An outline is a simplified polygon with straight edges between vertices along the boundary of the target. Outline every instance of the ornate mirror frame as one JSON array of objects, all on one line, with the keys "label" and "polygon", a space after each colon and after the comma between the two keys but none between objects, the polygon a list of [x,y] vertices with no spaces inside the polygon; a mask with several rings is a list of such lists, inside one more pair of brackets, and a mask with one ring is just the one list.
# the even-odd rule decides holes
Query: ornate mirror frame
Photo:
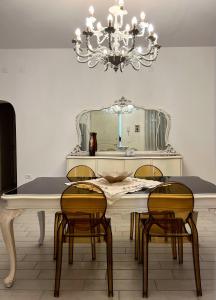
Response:
[{"label": "ornate mirror frame", "polygon": [[[134,105],[131,101],[126,99],[123,97],[119,100],[115,101],[113,105],[96,109],[86,110],[81,111],[76,117],[76,127],[78,139],[78,144],[74,149],[72,152],[73,156],[74,154],[78,155],[83,153],[87,151],[81,151],[82,138],[80,126],[80,121],[83,116],[88,113],[95,111],[108,111],[114,113],[118,113],[118,109],[120,109],[122,114],[129,111],[123,111],[126,109],[141,109],[145,111],[154,111],[158,113],[156,117],[160,118],[160,114],[164,114],[162,115],[165,116],[167,124],[164,137],[165,141],[165,149],[161,150],[159,149],[150,151],[146,150],[140,151],[135,151],[143,154],[152,153],[160,155],[163,154],[171,154],[176,155],[176,151],[173,148],[169,143],[169,136],[171,125],[171,118],[169,114],[165,111],[161,109],[150,108],[146,108],[142,106],[138,106]],[[118,145],[117,149],[114,151],[110,151],[110,153],[115,154],[113,152],[125,151],[128,148],[122,147]],[[109,155],[108,150],[104,150],[106,151],[100,151],[99,155],[105,153]],[[158,135],[160,123],[157,127],[157,137]],[[129,153],[128,150],[132,150],[133,149],[128,149],[125,154]],[[134,156],[134,152],[129,152]]]}]

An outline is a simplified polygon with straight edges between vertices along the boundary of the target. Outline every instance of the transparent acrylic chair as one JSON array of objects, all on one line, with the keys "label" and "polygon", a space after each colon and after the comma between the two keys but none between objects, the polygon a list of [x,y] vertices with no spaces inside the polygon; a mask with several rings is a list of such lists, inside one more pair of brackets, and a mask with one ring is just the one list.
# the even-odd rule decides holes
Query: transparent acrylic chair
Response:
[{"label": "transparent acrylic chair", "polygon": [[[136,178],[151,177],[151,179],[154,179],[155,177],[159,177],[163,176],[163,174],[161,170],[157,167],[153,165],[142,165],[135,171],[134,176]],[[137,260],[138,256],[138,233],[139,235],[138,228],[138,224],[139,214],[136,212],[131,212],[130,215],[130,239],[133,240],[134,232],[134,226],[135,228],[135,257]]]},{"label": "transparent acrylic chair", "polygon": [[[105,243],[106,241],[107,257],[107,270],[108,292],[108,296],[113,296],[113,270],[112,247],[112,241],[111,220],[105,217],[105,214],[107,206],[107,202],[106,197],[101,189],[95,185],[90,183],[86,183],[77,183],[70,186],[62,193],[61,200],[61,211],[62,217],[57,229],[56,256],[56,262],[55,285],[54,296],[59,297],[60,282],[62,262],[63,243],[68,240],[69,244],[69,263],[73,263],[73,258],[74,238],[85,237],[89,237],[90,239],[94,239],[99,236],[103,236]],[[98,224],[101,228],[100,232],[97,231]],[[90,244],[95,245],[95,242]]]},{"label": "transparent acrylic chair", "polygon": [[[67,177],[69,181],[73,182],[74,180],[83,181],[88,179],[95,178],[96,176],[94,172],[89,166],[83,165],[78,165],[69,170],[69,171],[66,176]],[[54,259],[56,259],[56,248],[57,230],[58,224],[60,223],[62,215],[61,212],[57,212],[55,213],[54,230]],[[94,260],[94,255],[92,255],[92,256]],[[100,238],[97,239],[100,241]]]},{"label": "transparent acrylic chair", "polygon": [[140,244],[142,245],[141,256],[142,254],[143,268],[143,296],[148,298],[148,261],[149,241],[154,237],[161,237],[170,238],[172,243],[176,248],[176,239],[178,244],[178,251],[179,263],[183,264],[183,239],[186,238],[192,243],[192,248],[197,296],[202,296],[199,256],[199,246],[197,229],[193,219],[194,197],[192,191],[184,184],[176,182],[167,182],[155,187],[150,193],[148,197],[148,213],[141,215],[141,220],[142,232]]}]

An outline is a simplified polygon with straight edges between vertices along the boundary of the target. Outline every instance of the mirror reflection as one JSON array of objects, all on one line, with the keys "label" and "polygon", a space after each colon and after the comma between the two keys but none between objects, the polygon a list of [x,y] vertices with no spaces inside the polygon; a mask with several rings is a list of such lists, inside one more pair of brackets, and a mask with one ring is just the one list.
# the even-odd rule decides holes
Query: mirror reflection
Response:
[{"label": "mirror reflection", "polygon": [[159,151],[164,150],[167,148],[170,125],[170,118],[168,114],[162,110],[152,109],[146,109],[141,107],[137,107],[132,104],[131,101],[122,98],[115,102],[114,105],[104,109],[98,110],[85,111],[80,114],[77,119],[77,124],[80,146],[82,151],[88,151],[89,136],[91,132],[97,132],[97,151],[109,151],[124,150],[128,148],[132,148],[139,151]]}]

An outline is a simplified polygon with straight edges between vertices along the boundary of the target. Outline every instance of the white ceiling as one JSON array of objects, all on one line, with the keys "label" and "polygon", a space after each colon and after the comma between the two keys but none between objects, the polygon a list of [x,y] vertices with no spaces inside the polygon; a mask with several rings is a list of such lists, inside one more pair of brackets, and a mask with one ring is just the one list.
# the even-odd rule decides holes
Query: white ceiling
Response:
[{"label": "white ceiling", "polygon": [[[65,48],[72,47],[71,42],[75,28],[84,26],[85,18],[88,14],[88,8],[92,3],[95,8],[96,17],[105,24],[109,8],[116,0],[13,0],[0,0],[0,48]],[[134,16],[139,16],[140,11],[144,10],[147,16],[147,20],[152,23],[159,35],[159,43],[163,46],[167,47],[180,46],[216,46],[216,0],[125,0],[126,7],[129,13],[129,18],[127,22]]]}]

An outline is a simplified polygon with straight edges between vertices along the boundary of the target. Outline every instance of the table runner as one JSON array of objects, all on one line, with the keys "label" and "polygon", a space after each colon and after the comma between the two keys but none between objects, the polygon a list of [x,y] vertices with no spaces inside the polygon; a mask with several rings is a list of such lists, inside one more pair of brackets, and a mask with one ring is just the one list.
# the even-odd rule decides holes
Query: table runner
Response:
[{"label": "table runner", "polygon": [[[143,189],[141,188],[152,188],[160,184],[161,184],[161,182],[152,180],[142,179],[130,177],[127,177],[127,178],[120,182],[114,183],[110,183],[104,178],[100,178],[83,181],[82,184],[86,182],[92,183],[100,187],[104,192],[106,196],[108,204],[111,205],[121,198],[123,195],[141,190]],[[72,182],[70,183],[65,183],[68,185],[74,184],[76,182]]]}]

